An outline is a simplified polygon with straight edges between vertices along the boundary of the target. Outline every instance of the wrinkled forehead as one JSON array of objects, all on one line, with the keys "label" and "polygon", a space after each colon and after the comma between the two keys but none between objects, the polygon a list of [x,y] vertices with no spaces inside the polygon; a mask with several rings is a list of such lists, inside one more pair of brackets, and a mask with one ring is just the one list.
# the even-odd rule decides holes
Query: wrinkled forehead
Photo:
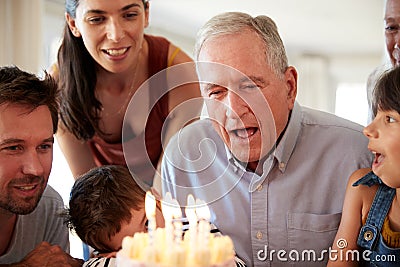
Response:
[{"label": "wrinkled forehead", "polygon": [[387,0],[386,2],[385,9],[384,20],[387,22],[393,21],[399,18],[400,16],[400,0]]},{"label": "wrinkled forehead", "polygon": [[228,88],[228,89],[238,85],[245,82],[252,82],[252,79],[245,74],[238,70],[230,66],[224,64],[212,62],[196,62],[196,69],[201,87],[201,91],[206,90],[208,85],[212,84]]}]

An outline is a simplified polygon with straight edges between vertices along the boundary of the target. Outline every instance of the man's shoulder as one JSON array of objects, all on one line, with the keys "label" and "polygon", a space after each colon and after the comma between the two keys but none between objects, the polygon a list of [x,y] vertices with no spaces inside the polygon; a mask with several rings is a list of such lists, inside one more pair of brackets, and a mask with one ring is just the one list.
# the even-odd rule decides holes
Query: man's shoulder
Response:
[{"label": "man's shoulder", "polygon": [[208,163],[215,160],[214,156],[226,157],[226,153],[224,143],[215,130],[209,119],[203,119],[192,123],[179,131],[169,142],[164,155],[162,164],[169,167],[174,166],[174,167],[181,166],[180,168],[184,168],[182,164],[186,164],[191,167],[196,166],[203,169]]},{"label": "man's shoulder", "polygon": [[208,130],[213,129],[211,122],[211,120],[207,118],[202,118],[204,119],[200,119],[182,128],[190,131],[195,129],[199,129]]},{"label": "man's shoulder", "polygon": [[349,120],[327,112],[309,108],[305,107],[302,107],[303,115],[302,119],[302,123],[304,126],[315,127],[324,127],[328,129],[335,129],[339,131],[352,132],[358,134],[362,134],[363,126],[355,122]]},{"label": "man's shoulder", "polygon": [[41,212],[45,212],[49,210],[53,210],[60,211],[64,208],[64,203],[62,198],[58,192],[49,185],[47,185],[46,189],[45,189],[36,209],[35,208],[35,212],[39,213]]},{"label": "man's shoulder", "polygon": [[208,119],[202,119],[194,122],[186,126],[177,133],[174,137],[179,140],[180,144],[183,141],[191,141],[199,139],[203,139],[205,137],[212,139],[218,138],[218,134],[215,131],[210,120]]},{"label": "man's shoulder", "polygon": [[43,193],[42,198],[43,199],[45,199],[47,201],[52,201],[63,202],[62,198],[58,192],[49,185],[47,185],[47,186]]}]

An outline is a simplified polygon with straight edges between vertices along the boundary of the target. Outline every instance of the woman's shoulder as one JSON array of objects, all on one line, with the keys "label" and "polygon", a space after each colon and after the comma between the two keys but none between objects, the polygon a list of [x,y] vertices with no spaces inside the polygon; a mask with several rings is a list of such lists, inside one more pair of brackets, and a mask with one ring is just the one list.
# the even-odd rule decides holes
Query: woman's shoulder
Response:
[{"label": "woman's shoulder", "polygon": [[161,47],[166,47],[168,48],[171,42],[166,38],[165,37],[153,35],[145,34],[144,37],[150,48],[155,47],[153,46],[158,47],[163,46]]},{"label": "woman's shoulder", "polygon": [[145,34],[145,39],[148,44],[149,48],[149,50],[166,50],[168,54],[168,66],[170,66],[193,61],[193,59],[187,54],[177,45],[173,43],[168,39],[162,36],[160,36]]},{"label": "woman's shoulder", "polygon": [[58,79],[59,73],[59,68],[57,63],[56,62],[52,64],[47,70],[47,71],[54,79]]}]

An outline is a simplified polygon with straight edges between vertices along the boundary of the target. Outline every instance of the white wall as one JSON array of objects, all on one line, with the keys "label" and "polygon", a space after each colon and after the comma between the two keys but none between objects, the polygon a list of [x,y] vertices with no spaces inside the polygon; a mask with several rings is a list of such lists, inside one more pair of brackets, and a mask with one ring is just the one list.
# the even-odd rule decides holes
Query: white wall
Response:
[{"label": "white wall", "polygon": [[330,57],[319,55],[302,54],[304,55],[289,55],[290,64],[294,65],[297,69],[299,74],[298,91],[298,95],[297,100],[303,105],[332,113],[335,113],[336,90],[339,84],[344,83],[366,83],[368,75],[372,72],[374,68],[382,63],[382,54],[372,55],[337,55]]},{"label": "white wall", "polygon": [[41,23],[44,14],[43,9],[44,4],[43,0],[2,0],[0,3],[0,37],[0,65],[16,65],[37,74],[44,59],[40,49],[43,31],[44,30]]}]

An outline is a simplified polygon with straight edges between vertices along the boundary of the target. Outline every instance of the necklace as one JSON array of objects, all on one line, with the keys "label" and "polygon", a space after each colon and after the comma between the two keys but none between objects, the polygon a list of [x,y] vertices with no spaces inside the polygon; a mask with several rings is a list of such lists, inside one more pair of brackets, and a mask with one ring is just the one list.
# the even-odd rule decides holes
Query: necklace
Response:
[{"label": "necklace", "polygon": [[124,97],[125,99],[121,106],[120,106],[118,110],[111,112],[106,112],[105,113],[104,108],[103,106],[101,110],[102,112],[104,117],[110,117],[119,116],[123,113],[125,113],[125,111],[130,101],[132,96],[135,91],[134,88],[136,84],[138,79],[137,75],[138,71],[138,67],[139,59],[136,64],[135,70],[133,75],[133,79],[130,86],[128,90],[128,94],[125,96]]}]

